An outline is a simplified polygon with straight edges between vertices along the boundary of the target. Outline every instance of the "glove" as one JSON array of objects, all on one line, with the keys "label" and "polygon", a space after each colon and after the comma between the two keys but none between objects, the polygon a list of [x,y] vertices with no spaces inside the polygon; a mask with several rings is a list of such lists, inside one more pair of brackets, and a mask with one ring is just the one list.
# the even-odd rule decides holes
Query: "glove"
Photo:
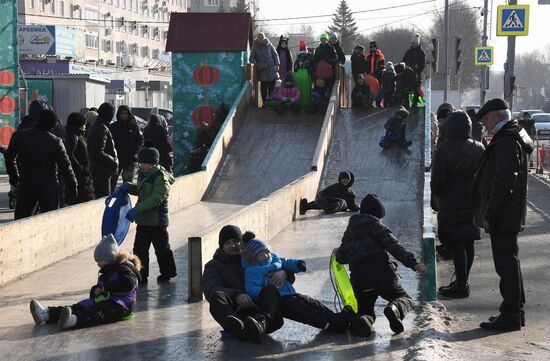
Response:
[{"label": "glove", "polygon": [[135,208],[131,208],[126,214],[125,218],[131,222],[134,222],[137,217],[137,210],[136,212]]},{"label": "glove", "polygon": [[306,272],[306,266],[305,261],[301,260],[297,262],[297,266],[298,270],[302,272]]},{"label": "glove", "polygon": [[114,192],[119,191],[124,193],[128,193],[128,192],[130,185],[130,184],[126,182],[124,183],[118,187],[116,191]]}]

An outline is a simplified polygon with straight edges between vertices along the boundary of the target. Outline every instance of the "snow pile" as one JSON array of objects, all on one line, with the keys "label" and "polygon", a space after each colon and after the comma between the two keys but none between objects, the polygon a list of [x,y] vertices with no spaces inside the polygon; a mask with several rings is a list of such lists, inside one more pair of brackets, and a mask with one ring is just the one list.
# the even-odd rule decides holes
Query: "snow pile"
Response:
[{"label": "snow pile", "polygon": [[452,317],[447,311],[444,305],[436,301],[421,304],[421,311],[415,319],[415,325],[411,337],[415,339],[414,345],[408,349],[407,353],[404,360],[409,361],[413,361],[462,360],[461,355],[455,350],[451,348],[450,328]]}]

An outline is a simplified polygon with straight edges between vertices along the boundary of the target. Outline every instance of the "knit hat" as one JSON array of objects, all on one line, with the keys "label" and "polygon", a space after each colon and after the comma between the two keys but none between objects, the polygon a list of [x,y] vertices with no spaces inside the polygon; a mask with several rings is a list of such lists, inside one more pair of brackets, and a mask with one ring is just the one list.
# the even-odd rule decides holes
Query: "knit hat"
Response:
[{"label": "knit hat", "polygon": [[368,194],[362,201],[360,207],[360,214],[366,214],[371,215],[380,219],[385,216],[385,209],[381,201],[377,197],[376,195],[372,194]]},{"label": "knit hat", "polygon": [[248,241],[245,246],[246,249],[254,259],[255,258],[262,252],[265,251],[269,251],[269,249],[266,243],[258,239],[254,238],[254,239]]},{"label": "knit hat", "polygon": [[454,107],[451,103],[442,103],[438,108],[436,114],[437,119],[440,120],[445,119],[449,113],[453,112],[455,108]]},{"label": "knit hat", "polygon": [[84,118],[85,118],[87,123],[91,125],[95,122],[98,116],[98,113],[95,111],[89,111],[84,114]]},{"label": "knit hat", "polygon": [[139,151],[138,156],[138,163],[142,163],[153,164],[155,165],[159,163],[160,156],[158,150],[154,148],[150,147],[144,147]]},{"label": "knit hat", "polygon": [[322,33],[320,36],[320,40],[327,40],[329,39],[329,35],[326,33]]},{"label": "knit hat", "polygon": [[329,38],[331,39],[335,39],[337,40],[338,38],[337,34],[334,32],[330,32],[329,34]]},{"label": "knit hat", "polygon": [[53,110],[47,109],[41,113],[37,123],[37,127],[42,130],[49,131],[53,128],[54,128],[56,124],[58,119],[57,115]]},{"label": "knit hat", "polygon": [[304,40],[300,40],[299,45],[299,51],[302,52],[307,52],[306,44]]},{"label": "knit hat", "polygon": [[219,244],[220,248],[228,241],[231,239],[236,239],[240,241],[242,241],[242,233],[239,227],[232,225],[226,225],[220,230],[219,235]]},{"label": "knit hat", "polygon": [[100,243],[96,247],[94,253],[94,259],[97,261],[105,261],[110,262],[114,261],[119,253],[119,248],[117,243],[113,235],[109,234],[101,239]]},{"label": "knit hat", "polygon": [[346,179],[351,180],[351,176],[350,172],[346,171],[344,171],[339,173],[338,179],[339,183],[342,179]]},{"label": "knit hat", "polygon": [[420,35],[418,34],[416,34],[411,38],[410,43],[410,44],[414,44],[418,46],[420,45]]},{"label": "knit hat", "polygon": [[490,112],[500,110],[509,109],[509,105],[507,101],[503,99],[499,98],[495,98],[486,102],[477,113],[477,117],[480,121],[484,116]]}]

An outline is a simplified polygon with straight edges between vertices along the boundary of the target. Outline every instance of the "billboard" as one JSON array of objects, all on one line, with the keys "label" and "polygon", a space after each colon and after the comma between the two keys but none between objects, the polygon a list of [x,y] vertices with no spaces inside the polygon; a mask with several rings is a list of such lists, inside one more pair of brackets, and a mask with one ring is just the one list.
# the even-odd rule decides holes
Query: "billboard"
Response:
[{"label": "billboard", "polygon": [[84,31],[63,26],[22,25],[18,27],[18,45],[20,54],[37,55],[58,55],[64,57],[72,57],[78,60],[85,60],[85,35]]}]

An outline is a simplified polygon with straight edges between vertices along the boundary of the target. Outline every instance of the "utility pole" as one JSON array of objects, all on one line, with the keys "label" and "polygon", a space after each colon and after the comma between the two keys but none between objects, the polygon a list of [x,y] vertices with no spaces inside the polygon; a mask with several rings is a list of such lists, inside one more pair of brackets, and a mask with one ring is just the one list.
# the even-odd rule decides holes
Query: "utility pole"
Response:
[{"label": "utility pole", "polygon": [[[489,68],[485,65],[481,67],[480,86],[480,108],[485,102],[485,95],[487,86],[486,81]],[[488,20],[488,0],[484,0],[484,7],[483,14],[484,18],[483,22],[484,24],[482,40],[482,45],[483,47],[487,46],[487,42],[488,38],[487,34]]]},{"label": "utility pole", "polygon": [[[504,98],[509,104],[511,111],[513,108],[513,91],[515,79],[514,73],[515,59],[515,54],[516,36],[508,36],[508,40],[507,59],[505,66],[504,85]],[[509,0],[509,5],[517,5],[517,0]]]},{"label": "utility pole", "polygon": [[444,23],[445,23],[444,40],[445,47],[444,54],[444,100],[445,104],[448,100],[449,82],[449,1],[445,0]]}]

